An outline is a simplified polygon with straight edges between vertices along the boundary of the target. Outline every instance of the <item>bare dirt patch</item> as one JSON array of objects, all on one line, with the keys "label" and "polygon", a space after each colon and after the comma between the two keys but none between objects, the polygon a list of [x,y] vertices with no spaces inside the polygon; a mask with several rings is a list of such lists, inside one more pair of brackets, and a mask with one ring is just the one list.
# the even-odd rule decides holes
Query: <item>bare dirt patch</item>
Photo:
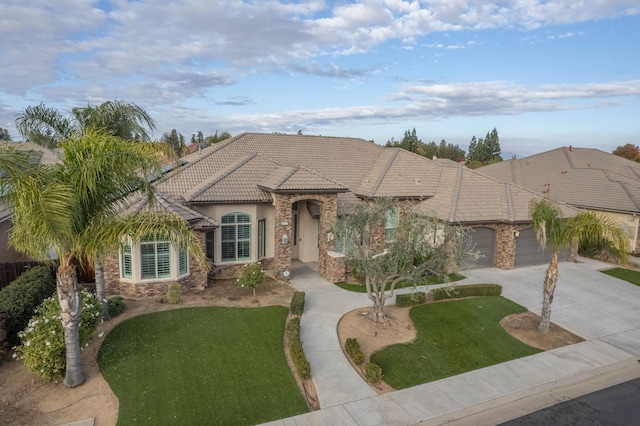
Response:
[{"label": "bare dirt patch", "polygon": [[[365,362],[369,361],[372,354],[385,347],[393,344],[410,342],[416,338],[416,332],[409,315],[410,307],[401,308],[394,306],[387,306],[384,311],[391,321],[387,323],[375,323],[367,318],[370,309],[362,308],[349,312],[342,317],[338,325],[338,336],[344,353],[346,339],[356,337],[365,357]],[[539,316],[531,312],[525,312],[504,317],[499,325],[515,338],[528,345],[543,350],[548,350],[580,342],[585,340],[553,323],[548,334],[539,333],[537,329]],[[380,394],[395,390],[383,381],[375,385],[370,385]],[[355,370],[364,378],[363,369],[352,363]]]},{"label": "bare dirt patch", "polygon": [[[83,351],[83,366],[87,379],[83,384],[75,388],[67,388],[60,381],[45,383],[25,368],[22,362],[11,359],[10,353],[0,363],[0,423],[15,426],[28,426],[36,424],[44,426],[54,426],[94,417],[96,426],[116,425],[118,415],[118,401],[99,371],[97,356],[100,346],[109,332],[118,324],[126,320],[142,314],[178,308],[204,306],[222,306],[253,307],[279,305],[289,307],[294,288],[286,283],[267,278],[264,284],[257,289],[257,301],[254,301],[251,290],[239,288],[235,280],[217,281],[207,289],[194,291],[182,296],[181,302],[177,305],[169,304],[165,301],[149,299],[141,300],[125,299],[126,309],[123,313],[99,326],[96,335]],[[315,390],[312,383],[298,383],[306,394],[317,401]]]}]

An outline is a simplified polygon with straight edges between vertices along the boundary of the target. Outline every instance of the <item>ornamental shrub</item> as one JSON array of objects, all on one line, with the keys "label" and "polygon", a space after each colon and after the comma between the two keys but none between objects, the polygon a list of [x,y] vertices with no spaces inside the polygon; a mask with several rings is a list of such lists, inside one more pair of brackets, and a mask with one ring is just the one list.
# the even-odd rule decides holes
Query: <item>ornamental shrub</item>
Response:
[{"label": "ornamental shrub", "polygon": [[365,376],[368,381],[373,384],[377,383],[381,381],[383,376],[382,373],[382,368],[377,364],[369,362],[369,363],[365,364]]},{"label": "ornamental shrub", "polygon": [[409,306],[422,304],[426,302],[426,294],[423,292],[413,292],[406,294],[398,294],[396,297],[396,306],[400,307],[404,307]]},{"label": "ornamental shrub", "polygon": [[259,262],[254,264],[248,264],[243,267],[240,277],[238,280],[240,287],[246,288],[251,288],[253,292],[254,300],[256,299],[256,287],[264,282],[264,273],[261,265]]},{"label": "ornamental shrub", "polygon": [[177,283],[174,283],[170,284],[167,292],[167,302],[171,304],[176,304],[180,303],[182,291],[182,287],[181,284],[176,282]]},{"label": "ornamental shrub", "polygon": [[474,285],[463,285],[444,287],[431,290],[430,295],[433,300],[455,299],[460,298],[482,296],[501,296],[502,287],[497,284],[476,284]]},{"label": "ornamental shrub", "polygon": [[292,297],[291,304],[291,313],[294,315],[300,316],[303,314],[305,299],[305,293],[303,292],[295,291]]},{"label": "ornamental shrub", "polygon": [[[53,296],[44,300],[36,310],[36,315],[29,321],[26,329],[18,333],[21,343],[16,349],[15,357],[22,359],[28,369],[35,374],[47,381],[63,376],[66,366],[64,337],[59,303],[57,297]],[[80,345],[84,348],[100,322],[100,315],[101,309],[100,304],[94,296],[87,291],[81,289],[82,308],[80,316]]]},{"label": "ornamental shrub", "polygon": [[26,327],[37,306],[41,304],[43,300],[54,294],[56,290],[56,283],[50,269],[42,266],[38,266],[28,270],[6,287],[0,291],[0,312],[4,317],[5,321],[4,328],[6,335],[7,343],[11,346],[16,346],[19,342],[18,333]]},{"label": "ornamental shrub", "polygon": [[358,342],[356,338],[347,338],[345,344],[345,350],[350,358],[351,358],[356,365],[362,365],[364,362],[364,355]]},{"label": "ornamental shrub", "polygon": [[110,317],[114,317],[120,315],[124,311],[126,307],[123,298],[120,296],[115,296],[107,300],[109,315]]},{"label": "ornamental shrub", "polygon": [[294,317],[287,323],[286,330],[288,341],[288,345],[289,351],[292,361],[295,366],[301,380],[311,379],[311,367],[304,353],[300,336],[300,317]]}]

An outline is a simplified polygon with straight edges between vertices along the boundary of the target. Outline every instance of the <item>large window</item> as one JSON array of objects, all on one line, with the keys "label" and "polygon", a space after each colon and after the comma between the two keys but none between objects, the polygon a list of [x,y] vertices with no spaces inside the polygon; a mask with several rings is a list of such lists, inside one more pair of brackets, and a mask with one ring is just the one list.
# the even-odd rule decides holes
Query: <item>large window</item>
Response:
[{"label": "large window", "polygon": [[188,249],[186,245],[178,247],[172,245],[170,241],[166,240],[156,240],[153,238],[145,238],[138,244],[133,244],[130,242],[125,242],[121,245],[120,254],[120,277],[137,281],[142,280],[176,279],[189,273],[189,264]]},{"label": "large window", "polygon": [[385,241],[391,241],[395,239],[396,231],[398,224],[398,208],[393,208],[386,211],[386,215],[385,226]]},{"label": "large window", "polygon": [[248,214],[242,213],[231,213],[222,216],[221,225],[221,258],[222,262],[251,260],[251,218]]},{"label": "large window", "polygon": [[151,241],[147,240],[142,242],[140,245],[141,277],[143,279],[171,278],[171,243],[168,241]]}]

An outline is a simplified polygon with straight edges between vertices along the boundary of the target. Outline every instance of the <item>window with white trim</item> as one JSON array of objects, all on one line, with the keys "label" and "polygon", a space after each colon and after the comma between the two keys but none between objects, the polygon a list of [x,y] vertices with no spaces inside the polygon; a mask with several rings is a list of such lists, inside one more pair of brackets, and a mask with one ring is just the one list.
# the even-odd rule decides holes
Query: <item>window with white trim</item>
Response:
[{"label": "window with white trim", "polygon": [[132,272],[133,268],[132,265],[132,257],[131,244],[127,243],[123,243],[121,247],[121,278],[132,278]]},{"label": "window with white trim", "polygon": [[157,240],[151,237],[142,240],[140,243],[134,244],[130,241],[124,241],[120,248],[120,277],[134,281],[153,280],[176,279],[189,273],[189,261],[188,248],[186,245],[178,246],[174,245],[168,240]]},{"label": "window with white trim", "polygon": [[251,216],[245,213],[231,213],[222,216],[220,229],[221,235],[221,260],[225,262],[251,260]]}]

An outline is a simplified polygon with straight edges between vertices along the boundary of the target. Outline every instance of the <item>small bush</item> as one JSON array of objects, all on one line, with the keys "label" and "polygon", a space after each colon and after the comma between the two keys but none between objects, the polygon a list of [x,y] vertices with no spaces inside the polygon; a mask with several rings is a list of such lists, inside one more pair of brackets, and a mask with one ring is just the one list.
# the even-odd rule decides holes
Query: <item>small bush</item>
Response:
[{"label": "small bush", "polygon": [[[16,357],[22,359],[29,370],[43,379],[48,380],[60,377],[64,374],[66,366],[64,333],[61,321],[61,311],[57,297],[51,297],[43,301],[36,310],[36,314],[29,322],[27,328],[19,333],[21,344],[16,347]],[[100,314],[101,308],[99,303],[94,296],[85,290],[81,290],[82,308],[80,316],[80,345],[84,348],[100,322]]]},{"label": "small bush", "polygon": [[178,282],[170,284],[167,293],[167,302],[171,304],[176,304],[180,303],[181,299],[182,289],[182,285]]},{"label": "small bush", "polygon": [[300,338],[300,317],[293,317],[288,323],[286,329],[288,341],[289,352],[297,371],[301,380],[311,379],[311,367],[305,355]]},{"label": "small bush", "polygon": [[28,270],[6,287],[0,291],[0,314],[3,314],[5,321],[4,329],[6,334],[6,339],[9,345],[13,346],[19,343],[18,333],[26,327],[36,308],[47,298],[54,294],[56,290],[56,282],[49,268],[38,266]]},{"label": "small bush", "polygon": [[126,308],[123,298],[120,296],[115,296],[107,300],[109,315],[111,317],[115,317],[122,313]]},{"label": "small bush", "polygon": [[251,288],[253,292],[254,300],[256,299],[256,287],[264,282],[264,273],[262,269],[262,265],[258,262],[259,263],[245,265],[242,270],[238,283],[242,288]]},{"label": "small bush", "polygon": [[300,316],[303,314],[305,299],[305,293],[303,292],[296,291],[293,295],[291,302],[291,313],[294,315]]},{"label": "small bush", "polygon": [[396,306],[401,307],[423,304],[426,302],[426,293],[422,292],[413,292],[408,294],[398,294],[396,297]]},{"label": "small bush", "polygon": [[364,362],[364,355],[358,342],[356,338],[347,338],[345,344],[345,350],[350,358],[351,358],[356,365],[362,365]]},{"label": "small bush", "polygon": [[377,383],[381,381],[383,376],[382,373],[382,368],[378,364],[370,363],[365,364],[365,376],[368,381],[373,384]]},{"label": "small bush", "polygon": [[433,300],[440,300],[462,298],[480,296],[501,296],[502,286],[495,284],[477,284],[475,285],[464,285],[444,287],[431,290],[430,295]]}]

